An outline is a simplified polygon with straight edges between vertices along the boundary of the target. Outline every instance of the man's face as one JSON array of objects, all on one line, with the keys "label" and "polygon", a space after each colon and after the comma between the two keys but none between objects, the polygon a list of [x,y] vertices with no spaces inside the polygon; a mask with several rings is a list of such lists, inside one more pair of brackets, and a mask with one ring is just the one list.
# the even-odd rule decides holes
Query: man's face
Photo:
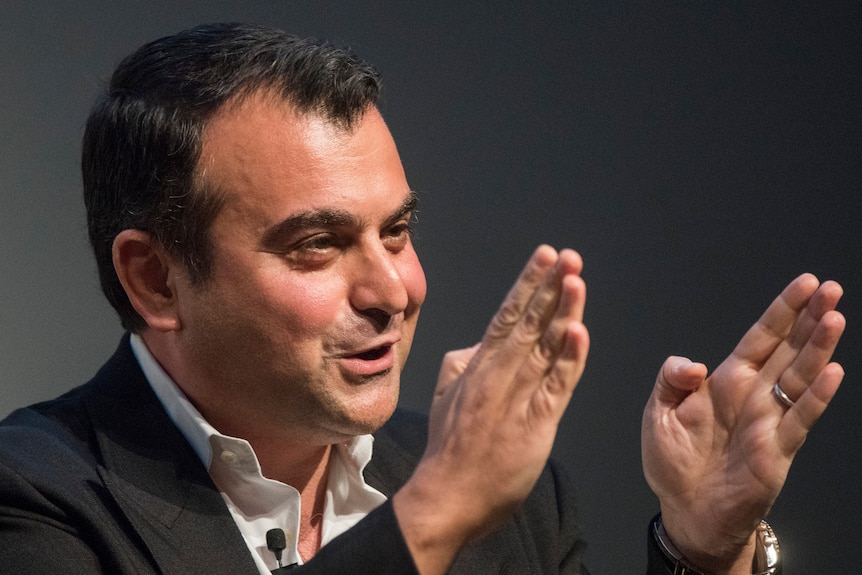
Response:
[{"label": "man's face", "polygon": [[350,132],[314,115],[297,115],[287,103],[258,95],[220,111],[205,129],[199,167],[208,186],[225,195],[225,205],[210,229],[214,260],[211,277],[202,288],[179,281],[181,329],[176,337],[184,355],[193,366],[183,387],[203,414],[219,431],[246,436],[276,433],[300,434],[313,441],[330,442],[375,430],[387,420],[397,404],[400,373],[409,351],[427,285],[408,230],[414,202],[392,137],[376,109],[370,109]]}]

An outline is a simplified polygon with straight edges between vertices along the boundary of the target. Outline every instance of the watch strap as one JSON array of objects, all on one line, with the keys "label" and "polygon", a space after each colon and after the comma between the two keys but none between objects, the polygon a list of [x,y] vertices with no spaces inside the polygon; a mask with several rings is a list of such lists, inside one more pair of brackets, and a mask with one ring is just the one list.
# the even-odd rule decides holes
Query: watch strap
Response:
[{"label": "watch strap", "polygon": [[[756,529],[756,549],[753,564],[753,575],[778,575],[780,571],[780,557],[778,540],[772,528],[766,521],[762,520]],[[664,556],[673,575],[707,575],[706,573],[688,562],[680,551],[675,546],[665,530],[659,513],[652,523],[652,534],[657,546]]]}]

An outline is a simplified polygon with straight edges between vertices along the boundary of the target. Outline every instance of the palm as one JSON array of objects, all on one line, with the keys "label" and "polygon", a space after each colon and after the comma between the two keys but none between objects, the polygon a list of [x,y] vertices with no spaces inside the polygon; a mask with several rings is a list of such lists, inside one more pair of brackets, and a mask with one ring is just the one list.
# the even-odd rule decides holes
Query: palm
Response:
[{"label": "palm", "polygon": [[[834,308],[841,294],[840,286],[830,281],[820,286],[813,276],[805,275],[792,282],[741,340],[732,354],[707,379],[705,366],[674,357],[666,361],[644,414],[642,442],[645,476],[661,501],[663,516],[673,515],[672,521],[694,531],[689,538],[694,541],[744,540],[767,513],[783,485],[791,463],[811,427],[834,395],[843,374],[839,365],[828,362],[843,329],[844,319]],[[778,402],[771,389],[776,381],[798,403],[789,409]]]},{"label": "palm", "polygon": [[[790,464],[790,457],[779,448],[775,436],[779,415],[775,411],[775,400],[768,385],[760,385],[755,374],[744,377],[734,377],[731,357],[703,384],[664,418],[654,432],[654,441],[659,448],[649,451],[656,456],[655,460],[645,458],[645,464],[652,463],[655,470],[648,474],[659,497],[682,501],[690,510],[700,507],[699,516],[711,516],[712,521],[722,521],[722,516],[737,517],[738,509],[724,508],[732,503],[734,508],[758,506],[763,517],[783,482]],[[745,392],[753,386],[763,387],[762,393],[750,394]]]}]

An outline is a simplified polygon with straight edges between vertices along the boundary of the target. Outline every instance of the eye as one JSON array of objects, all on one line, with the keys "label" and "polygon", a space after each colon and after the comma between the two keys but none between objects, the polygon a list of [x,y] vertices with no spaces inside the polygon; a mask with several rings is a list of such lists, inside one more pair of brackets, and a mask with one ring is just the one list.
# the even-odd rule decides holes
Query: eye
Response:
[{"label": "eye", "polygon": [[383,236],[383,240],[391,250],[402,250],[410,241],[413,233],[413,227],[410,219],[404,219],[387,228]]},{"label": "eye", "polygon": [[323,233],[321,234],[317,234],[302,241],[296,248],[301,251],[324,251],[335,246],[336,238],[331,234]]},{"label": "eye", "polygon": [[327,233],[317,233],[298,242],[285,253],[285,257],[293,266],[311,268],[323,266],[336,257],[341,247],[340,241],[338,236],[334,234],[326,232]]}]

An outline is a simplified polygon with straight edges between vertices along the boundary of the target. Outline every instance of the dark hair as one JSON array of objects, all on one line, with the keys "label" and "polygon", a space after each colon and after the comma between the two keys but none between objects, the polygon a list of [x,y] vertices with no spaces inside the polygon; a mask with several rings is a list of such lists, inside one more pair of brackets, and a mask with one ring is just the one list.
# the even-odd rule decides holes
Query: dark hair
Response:
[{"label": "dark hair", "polygon": [[82,168],[89,237],[96,257],[102,290],[128,330],[139,331],[147,325],[131,305],[112,265],[113,240],[124,228],[147,231],[186,266],[191,282],[201,284],[210,277],[212,254],[208,229],[223,205],[218,191],[210,189],[197,167],[204,125],[224,103],[262,91],[269,91],[287,101],[301,113],[313,113],[349,130],[369,106],[375,104],[381,87],[378,71],[346,50],[316,41],[300,39],[269,27],[238,24],[217,24],[201,26],[151,42],[124,59],[115,70],[105,94],[96,102],[88,119],[83,141]]}]

